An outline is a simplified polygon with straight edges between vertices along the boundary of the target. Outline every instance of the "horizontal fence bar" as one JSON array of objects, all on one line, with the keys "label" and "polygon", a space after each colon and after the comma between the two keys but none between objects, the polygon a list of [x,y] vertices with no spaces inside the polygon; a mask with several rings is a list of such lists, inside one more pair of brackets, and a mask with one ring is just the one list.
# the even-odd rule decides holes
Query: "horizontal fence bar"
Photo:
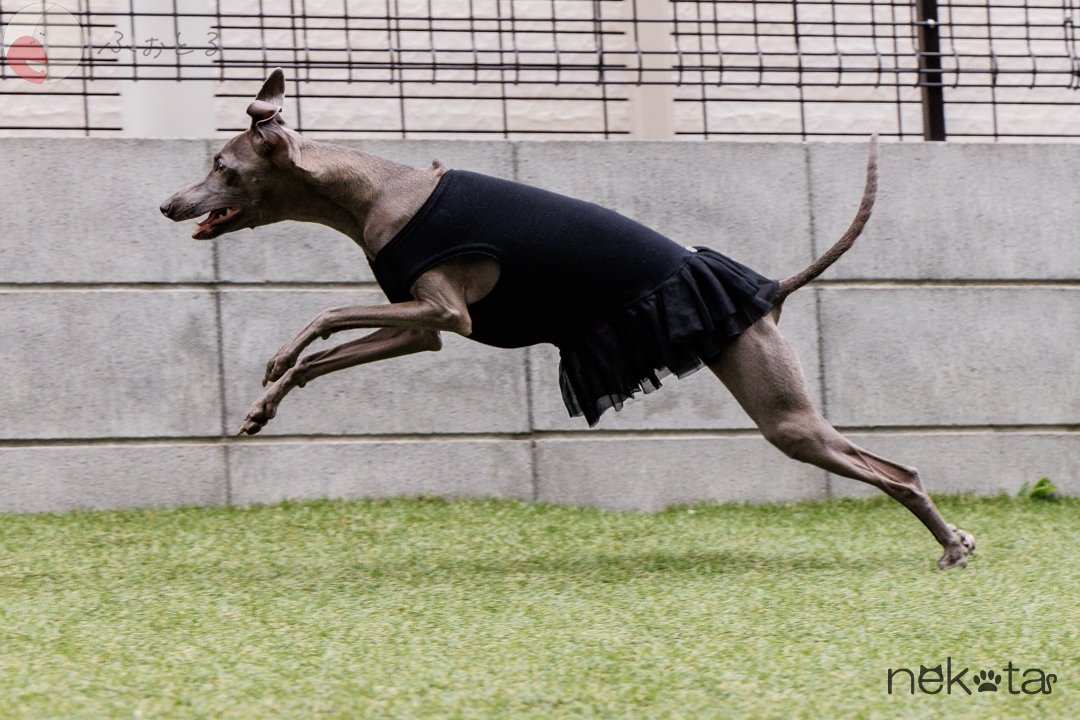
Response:
[{"label": "horizontal fence bar", "polygon": [[[1080,105],[1080,0],[912,0],[908,1],[764,0],[722,2],[711,0],[443,0],[428,2],[325,0],[284,5],[266,0],[118,0],[64,0],[26,4],[26,0],[0,0],[0,28],[4,29],[4,62],[0,63],[0,131],[115,133],[127,129],[125,98],[146,82],[206,82],[216,98],[248,98],[271,67],[284,67],[290,79],[290,111],[300,131],[377,137],[446,134],[498,136],[635,136],[637,114],[664,102],[673,136],[722,137],[757,134],[797,138],[877,133],[901,139],[944,138],[947,117],[950,137],[1080,138],[1080,124],[1055,115],[1036,127],[1015,117],[1014,108],[1068,109]],[[815,108],[843,103],[854,127],[823,129],[814,124]],[[779,92],[791,92],[800,109],[795,115],[742,117],[735,104],[763,108],[793,102]],[[13,42],[44,26],[38,51],[29,39],[17,48]],[[218,133],[244,118],[215,117]],[[466,126],[476,107],[497,105],[492,111]],[[363,102],[398,105],[365,112]],[[534,102],[535,113],[517,106]],[[461,116],[439,123],[440,114]],[[727,88],[739,96],[718,97]],[[36,13],[42,22],[25,24]]]}]

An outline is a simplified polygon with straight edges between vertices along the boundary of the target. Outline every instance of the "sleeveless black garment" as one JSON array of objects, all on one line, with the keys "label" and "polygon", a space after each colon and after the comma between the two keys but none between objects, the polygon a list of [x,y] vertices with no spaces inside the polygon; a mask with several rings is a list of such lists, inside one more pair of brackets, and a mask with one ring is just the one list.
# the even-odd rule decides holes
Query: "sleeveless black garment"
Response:
[{"label": "sleeveless black garment", "polygon": [[560,348],[560,384],[565,405],[572,416],[583,415],[592,427],[607,408],[621,409],[624,401],[639,391],[653,392],[669,372],[682,378],[718,358],[725,347],[770,310],[779,284],[709,248],[686,249],[651,229],[601,206],[509,181],[465,171],[449,170],[416,215],[377,255],[371,265],[376,279],[392,303],[412,300],[410,289],[419,274],[450,258],[472,254],[487,255],[500,263],[499,281],[487,296],[468,306],[473,325],[472,340],[497,347],[514,348],[548,342]]}]

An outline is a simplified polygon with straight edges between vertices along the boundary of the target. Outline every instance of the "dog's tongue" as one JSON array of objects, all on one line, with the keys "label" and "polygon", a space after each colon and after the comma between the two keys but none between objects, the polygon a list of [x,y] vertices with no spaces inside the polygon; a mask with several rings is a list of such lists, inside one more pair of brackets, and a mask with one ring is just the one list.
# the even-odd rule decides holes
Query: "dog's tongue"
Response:
[{"label": "dog's tongue", "polygon": [[198,224],[195,232],[192,237],[197,238],[209,231],[216,221],[228,214],[228,209],[217,209],[212,211],[211,211],[207,218]]},{"label": "dog's tongue", "polygon": [[197,239],[209,231],[214,219],[213,214],[211,216],[198,224],[195,231],[192,236],[192,237]]}]

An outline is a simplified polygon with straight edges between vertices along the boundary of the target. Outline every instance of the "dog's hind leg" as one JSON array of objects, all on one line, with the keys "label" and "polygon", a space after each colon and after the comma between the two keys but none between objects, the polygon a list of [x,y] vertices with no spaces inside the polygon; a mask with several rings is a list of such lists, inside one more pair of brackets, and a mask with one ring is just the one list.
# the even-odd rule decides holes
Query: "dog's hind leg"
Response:
[{"label": "dog's hind leg", "polygon": [[792,458],[815,465],[833,473],[873,485],[903,504],[924,524],[945,549],[938,566],[945,569],[966,564],[968,554],[974,550],[974,542],[970,535],[946,523],[927,493],[916,470],[861,449],[837,431],[813,406],[797,356],[787,339],[781,335],[772,318],[767,316],[746,330],[710,368],[726,386],[755,423],[768,441]]}]

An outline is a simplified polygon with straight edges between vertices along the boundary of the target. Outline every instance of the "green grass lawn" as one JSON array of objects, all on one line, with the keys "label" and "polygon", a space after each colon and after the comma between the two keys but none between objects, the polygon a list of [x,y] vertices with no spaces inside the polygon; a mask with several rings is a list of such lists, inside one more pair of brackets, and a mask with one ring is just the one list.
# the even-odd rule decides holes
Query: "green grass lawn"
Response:
[{"label": "green grass lawn", "polygon": [[[398,718],[615,717],[619,718],[1080,717],[1080,501],[957,498],[940,501],[945,517],[976,534],[980,554],[966,569],[942,573],[934,568],[940,550],[917,521],[892,501],[856,501],[760,506],[698,506],[651,514],[620,513],[514,502],[320,502],[258,507],[0,516],[0,717],[5,718]],[[912,694],[904,679],[891,697],[885,688],[889,668],[943,665],[948,657],[974,694]],[[1050,694],[974,693],[971,674],[1007,665],[1057,674]]]}]

